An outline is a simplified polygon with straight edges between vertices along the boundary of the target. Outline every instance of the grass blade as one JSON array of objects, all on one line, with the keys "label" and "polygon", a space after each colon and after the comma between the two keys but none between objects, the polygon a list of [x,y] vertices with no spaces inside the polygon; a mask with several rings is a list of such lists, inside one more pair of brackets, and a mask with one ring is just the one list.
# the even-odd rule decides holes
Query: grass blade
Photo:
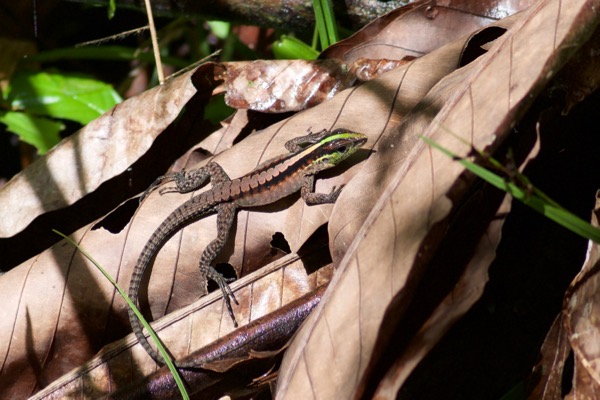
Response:
[{"label": "grass blade", "polygon": [[328,40],[327,29],[324,18],[321,0],[313,0],[313,7],[315,15],[316,26],[319,38],[321,45],[321,49],[323,50],[328,47]]},{"label": "grass blade", "polygon": [[68,241],[74,246],[91,262],[95,265],[98,269],[112,284],[134,312],[142,324],[146,329],[156,344],[159,351],[165,360],[168,367],[171,372],[184,400],[188,400],[189,398],[185,385],[178,371],[174,365],[169,355],[157,335],[138,309],[136,305],[132,301],[125,292],[100,264],[88,253],[70,238],[57,230],[53,229],[54,232]]},{"label": "grass blade", "polygon": [[[446,149],[430,139],[422,136],[421,138],[428,144],[448,156],[455,159],[467,169],[482,179],[496,187],[508,193],[518,200],[571,231],[589,240],[600,243],[600,229],[594,227],[559,205],[538,189],[532,186],[530,190],[525,190],[516,184],[497,174],[489,170],[466,159],[458,157],[450,151]],[[523,175],[521,181],[528,181]]]}]

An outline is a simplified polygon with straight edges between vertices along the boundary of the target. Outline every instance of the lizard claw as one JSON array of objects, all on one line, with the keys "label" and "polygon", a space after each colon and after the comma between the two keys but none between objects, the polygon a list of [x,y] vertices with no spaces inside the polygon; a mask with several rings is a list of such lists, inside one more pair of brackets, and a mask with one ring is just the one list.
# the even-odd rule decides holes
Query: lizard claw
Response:
[{"label": "lizard claw", "polygon": [[186,170],[168,174],[163,176],[162,179],[163,181],[161,183],[175,182],[175,186],[164,187],[159,190],[159,194],[164,195],[162,194],[169,193],[182,193],[181,187],[183,182],[185,182],[186,178]]},{"label": "lizard claw", "polygon": [[140,205],[146,198],[147,198],[150,193],[156,189],[162,182],[162,181],[165,177],[165,175],[161,175],[145,190],[139,200]]},{"label": "lizard claw", "polygon": [[[145,191],[140,198],[139,202],[142,203],[146,198],[152,192],[159,186],[165,183],[174,181],[177,182],[183,178],[180,177],[184,174],[183,170],[182,172],[177,172],[159,176]],[[165,193],[178,192],[177,187],[169,187],[165,188],[161,188],[159,191],[159,194],[162,195]]]},{"label": "lizard claw", "polygon": [[179,193],[178,189],[174,186],[170,186],[170,187],[161,188],[159,191],[159,194],[162,195],[166,193]]},{"label": "lizard claw", "polygon": [[344,188],[345,184],[343,184],[338,187],[334,186],[331,191],[329,195],[329,198],[330,202],[335,202],[341,193],[342,189]]},{"label": "lizard claw", "polygon": [[236,305],[240,305],[235,296],[235,295],[227,283],[236,280],[233,278],[226,278],[212,267],[210,267],[208,277],[217,283],[221,290],[226,307],[236,329],[238,326],[231,304],[231,299]]}]

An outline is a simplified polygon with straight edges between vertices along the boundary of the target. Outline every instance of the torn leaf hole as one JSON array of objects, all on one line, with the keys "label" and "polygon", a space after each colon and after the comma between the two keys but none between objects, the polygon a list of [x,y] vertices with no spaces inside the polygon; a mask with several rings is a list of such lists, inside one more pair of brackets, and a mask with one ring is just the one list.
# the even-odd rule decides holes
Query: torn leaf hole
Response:
[{"label": "torn leaf hole", "polygon": [[505,28],[493,26],[495,27],[489,27],[482,30],[471,37],[466,44],[460,59],[459,67],[462,67],[470,63],[482,55],[486,53],[490,43],[497,39],[506,32]]},{"label": "torn leaf hole", "polygon": [[288,242],[285,237],[281,232],[277,232],[272,235],[272,239],[270,243],[272,250],[270,256],[274,256],[276,254],[276,250],[280,250],[286,254],[291,254],[291,249]]},{"label": "torn leaf hole", "polygon": [[93,226],[91,230],[96,230],[102,228],[114,234],[118,233],[128,224],[139,206],[139,198],[135,197],[125,202],[108,214]]},{"label": "torn leaf hole", "polygon": [[325,223],[314,232],[301,247],[298,252],[299,256],[308,276],[319,269],[332,263],[332,260],[329,248],[328,223]]}]

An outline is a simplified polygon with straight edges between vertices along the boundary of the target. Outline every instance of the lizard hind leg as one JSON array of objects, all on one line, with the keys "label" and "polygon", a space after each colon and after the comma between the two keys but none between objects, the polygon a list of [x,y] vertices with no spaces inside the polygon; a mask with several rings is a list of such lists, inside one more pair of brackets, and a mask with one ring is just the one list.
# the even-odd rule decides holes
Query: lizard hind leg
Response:
[{"label": "lizard hind leg", "polygon": [[188,193],[198,189],[203,186],[207,179],[210,178],[210,183],[214,186],[231,180],[227,173],[223,169],[220,165],[215,162],[209,162],[209,163],[199,168],[187,171],[185,170],[164,176],[163,178],[168,178],[168,181],[173,181],[176,186],[166,187],[159,190],[160,194],[170,193],[174,192],[179,193]]},{"label": "lizard hind leg", "polygon": [[224,246],[226,242],[235,217],[236,207],[234,203],[222,203],[216,207],[217,211],[217,238],[210,242],[203,252],[200,261],[200,271],[201,275],[216,282],[223,293],[224,300],[226,307],[235,327],[238,326],[231,304],[231,299],[237,305],[239,304],[228,284],[231,280],[226,278],[211,265]]}]

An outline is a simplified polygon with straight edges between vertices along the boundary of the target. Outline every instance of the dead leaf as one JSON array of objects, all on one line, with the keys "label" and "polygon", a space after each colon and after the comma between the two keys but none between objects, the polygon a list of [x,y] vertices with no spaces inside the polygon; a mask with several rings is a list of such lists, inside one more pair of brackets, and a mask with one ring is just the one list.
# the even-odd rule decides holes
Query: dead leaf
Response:
[{"label": "dead leaf", "polygon": [[[253,125],[238,121],[207,140],[200,166],[209,159],[218,161],[232,177],[240,176],[261,162],[284,151],[284,142],[307,131],[343,127],[368,134],[375,151],[362,165],[369,152],[318,178],[317,191],[326,192],[334,185],[350,181],[335,206],[308,207],[295,196],[268,207],[239,213],[232,239],[218,261],[229,262],[244,279],[254,279],[263,273],[246,274],[274,258],[271,243],[276,232],[286,240],[292,252],[298,251],[318,228],[330,220],[330,243],[335,262],[343,260],[328,298],[307,329],[312,335],[299,337],[288,354],[288,365],[280,382],[280,396],[308,393],[342,396],[375,390],[362,380],[371,362],[379,362],[372,354],[382,317],[392,298],[400,299],[395,324],[405,319],[432,258],[440,253],[446,228],[453,228],[451,218],[466,199],[472,180],[453,162],[421,144],[417,135],[424,134],[465,156],[471,148],[447,133],[462,135],[468,143],[493,150],[504,141],[508,129],[580,43],[593,15],[588,9],[574,15],[588,3],[579,2],[559,9],[556,2],[541,3],[534,9],[497,24],[510,30],[489,47],[478,45],[484,54],[456,72],[467,38],[448,45],[364,85],[340,93],[331,100],[289,118],[238,141],[241,131]],[[64,372],[85,362],[102,346],[130,332],[124,304],[96,271],[69,246],[60,243],[1,277],[0,290],[9,300],[3,309],[1,391],[12,397],[34,392]],[[207,295],[192,307],[169,313],[195,300],[202,290],[197,274],[197,258],[202,248],[215,234],[215,218],[207,218],[179,232],[158,255],[147,288],[148,307],[154,316],[169,315],[155,323],[173,353],[180,356],[228,332],[233,328],[216,294]],[[98,224],[81,228],[74,236],[126,287],[141,247],[155,228],[171,210],[191,196],[152,194],[132,218],[136,200],[124,203]],[[460,273],[440,308],[432,307],[411,332],[422,336],[406,336],[419,344],[414,354],[405,353],[412,366],[391,370],[385,389],[395,391],[411,368],[473,301],[485,279],[485,266],[491,254],[481,240],[481,261],[462,264],[478,274]],[[156,369],[139,345],[131,353],[119,349],[125,360],[114,365],[95,357],[87,367],[103,373],[74,382],[70,390],[95,390],[105,394],[117,387],[112,379],[135,380]],[[290,286],[305,287],[301,280],[285,281],[280,276],[274,283],[258,283],[255,290],[267,296],[259,301],[247,287],[246,304],[235,311],[239,321],[249,321],[256,315],[279,308]],[[109,167],[104,183],[127,182],[127,173],[117,174]],[[100,208],[106,206],[99,181],[94,181],[97,189],[89,194]],[[29,180],[42,188],[48,177],[42,170]],[[127,131],[127,120],[140,111],[134,108],[117,122]],[[160,163],[161,144],[157,139],[149,150]],[[145,188],[137,178],[128,190],[132,196]],[[202,102],[191,99],[184,103],[187,108],[202,109]],[[173,138],[174,124],[168,126],[159,137]],[[188,112],[186,127],[202,125]],[[171,88],[157,97],[170,99],[177,90]],[[215,304],[202,312],[195,312],[199,304]],[[208,325],[205,331],[192,330],[200,323]],[[178,165],[189,167],[192,154]],[[155,104],[152,95],[140,107]],[[63,217],[78,209],[66,208]],[[418,340],[431,332],[436,333],[426,340]],[[112,357],[111,347],[101,354]],[[181,148],[189,149],[187,136]],[[79,190],[71,200],[82,198]],[[193,73],[179,78],[192,80]],[[166,120],[177,112],[169,110]],[[145,178],[152,181],[159,173]],[[189,83],[178,83],[188,89]]]},{"label": "dead leaf", "polygon": [[[247,109],[273,113],[304,110],[329,99],[342,90],[352,86],[357,79],[368,81],[413,59],[419,57],[497,20],[499,15],[507,16],[529,6],[533,1],[520,2],[518,7],[506,7],[499,13],[496,4],[454,2],[451,6],[439,4],[433,1],[417,1],[395,10],[373,22],[349,38],[335,44],[322,53],[319,60],[312,61],[298,60],[259,60],[251,62],[223,63],[227,70],[223,77],[226,104],[237,109]],[[338,61],[343,59],[348,65]]]},{"label": "dead leaf", "polygon": [[[11,377],[11,384],[5,388],[12,393],[30,392],[88,359],[97,349],[129,330],[124,305],[104,279],[70,247],[60,244],[5,275],[0,283],[5,294],[18,301],[5,308],[7,325],[2,331],[15,337],[27,337],[26,332],[34,328],[36,335],[31,344],[7,341],[5,370],[20,372],[18,381],[11,375],[0,374],[0,379]],[[383,131],[397,126],[401,117],[419,101],[439,79],[455,68],[460,57],[461,42],[440,52],[440,58],[433,61],[425,59],[372,83],[342,93],[330,101],[275,125],[259,134],[250,136],[238,145],[214,158],[233,177],[242,175],[263,161],[282,152],[286,141],[307,131],[341,126],[366,133],[376,140]],[[274,232],[280,232],[289,244],[292,251],[297,251],[315,231],[327,221],[332,205],[308,207],[296,197],[265,208],[270,212],[239,211],[236,230],[219,260],[227,261],[237,268],[241,277],[261,264],[272,249],[270,244]],[[159,195],[155,192],[147,199],[128,225],[129,213],[136,207],[135,203],[125,203],[104,220],[81,230],[75,235],[83,247],[96,257],[122,285],[126,286],[140,250],[152,231],[169,212],[192,195]],[[196,299],[203,289],[197,277],[197,259],[199,251],[215,234],[215,218],[207,218],[186,228],[167,244],[157,257],[148,286],[150,312],[155,316],[163,315]],[[325,175],[317,181],[317,191],[324,192],[355,174],[361,167],[348,161],[343,178],[337,170]],[[187,352],[188,341],[181,338],[181,331],[177,331],[177,337],[173,338],[164,333],[160,334],[175,354],[179,351]],[[364,195],[362,188],[348,186],[340,197],[357,198]],[[53,297],[47,297],[40,305],[38,293],[45,287],[54,287]],[[105,230],[113,219],[125,228]],[[155,365],[146,358],[142,371],[151,371]],[[230,322],[219,313],[214,316],[227,327]],[[23,310],[35,309],[35,314],[28,320]],[[248,310],[240,309],[239,321],[248,317]],[[34,362],[26,354],[31,354],[39,360]],[[406,82],[399,93],[399,82]],[[350,208],[358,206],[350,200]],[[394,113],[389,112],[393,103]]]},{"label": "dead leaf", "polygon": [[350,37],[331,46],[321,54],[320,58],[332,58],[351,63],[359,59],[378,59],[401,60],[411,57],[420,57],[432,51],[501,19],[505,18],[525,9],[536,2],[532,0],[520,1],[481,1],[477,2],[456,0],[446,1],[413,1],[373,21]]},{"label": "dead leaf", "polygon": [[[598,308],[600,304],[597,288],[599,284],[600,245],[591,241],[588,244],[587,257],[579,273],[569,287],[565,295],[562,313],[558,315],[547,335],[541,349],[541,358],[535,368],[531,378],[529,398],[547,400],[586,398],[596,398],[600,392],[600,368],[598,364],[597,345],[600,339],[600,328],[597,322]],[[595,208],[592,213],[591,224],[596,227],[600,226],[598,217],[600,213],[600,198],[597,193]],[[572,375],[571,390],[564,396],[564,385]],[[574,366],[566,362],[570,354],[574,354]]]},{"label": "dead leaf", "polygon": [[593,37],[584,46],[569,62],[569,67],[564,69],[560,76],[558,86],[566,87],[567,93],[566,104],[563,110],[563,115],[568,114],[573,107],[594,92],[600,85],[600,74],[597,73],[600,69],[600,57],[596,56],[600,53],[600,31],[596,30]]},{"label": "dead leaf", "polygon": [[[186,73],[117,106],[89,124],[74,135],[64,140],[52,150],[10,180],[0,191],[0,200],[4,217],[0,223],[0,249],[6,256],[2,258],[1,267],[5,271],[34,256],[60,239],[51,229],[69,233],[107,213],[126,199],[142,191],[176,159],[191,141],[198,141],[212,129],[210,125],[194,123],[198,115],[202,116],[204,108],[212,90],[213,83],[203,77],[213,75],[210,64],[199,69],[194,79],[194,71]],[[189,112],[175,121],[185,104]],[[28,243],[27,249],[21,243]],[[194,84],[200,87],[199,93]]]},{"label": "dead leaf", "polygon": [[348,73],[340,62],[333,60],[316,60],[312,61],[298,60],[258,60],[250,63],[226,63],[227,71],[225,79],[225,101],[228,106],[238,109],[249,109],[257,111],[274,113],[304,110],[319,104],[352,85],[356,79],[354,75]]},{"label": "dead leaf", "polygon": [[[4,218],[0,227],[0,236],[5,237],[12,236],[24,229],[37,216],[72,204],[97,188],[102,183],[116,175],[123,173],[134,161],[150,147],[156,137],[179,113],[182,107],[196,91],[187,75],[171,80],[163,86],[156,87],[117,106],[102,117],[93,121],[81,130],[76,136],[66,139],[44,157],[19,174],[2,188],[2,201],[5,207],[14,211]],[[28,183],[35,180],[41,174],[54,176],[54,181],[38,192]],[[78,169],[65,170],[66,162],[78,164]],[[157,103],[157,108],[149,109],[146,104]],[[120,145],[114,146],[117,141]]]},{"label": "dead leaf", "polygon": [[540,350],[541,358],[537,365],[535,366],[532,380],[537,381],[530,390],[528,398],[534,400],[559,400],[563,398],[562,390],[563,380],[563,374],[570,372],[565,370],[565,363],[571,351],[566,331],[564,327],[564,315],[561,313],[555,320]]},{"label": "dead leaf", "polygon": [[[5,310],[7,317],[2,322],[6,356],[4,365],[9,374],[0,374],[1,386],[10,393],[26,393],[46,384],[91,357],[102,346],[131,329],[123,319],[126,311],[123,301],[115,295],[113,288],[97,271],[70,246],[61,243],[48,251],[5,274],[0,282],[5,294],[16,301]],[[256,212],[240,211],[237,218],[237,227],[218,260],[230,261],[242,275],[264,263],[271,251],[271,242],[274,232],[282,232],[294,252],[326,221],[332,205],[307,206],[297,196]],[[157,256],[148,286],[151,315],[160,316],[195,300],[206,291],[198,275],[198,249],[204,248],[216,234],[215,218],[209,217],[184,229],[170,241]],[[96,258],[123,287],[128,287],[131,273],[140,251],[150,234],[167,214],[193,195],[160,195],[156,192],[150,195],[128,225],[117,233],[88,226],[74,235],[81,246]],[[289,136],[284,136],[281,129],[272,130],[247,138],[242,146],[236,146],[237,151],[226,151],[215,159],[233,176],[240,176],[265,160],[281,153],[286,141],[297,135],[295,130],[287,130]],[[232,321],[220,310],[214,317],[216,322],[215,333],[220,334],[222,329],[233,330]],[[317,184],[318,191],[329,192],[321,186],[325,180],[328,186],[339,185],[347,178],[337,176],[331,179],[321,179]],[[241,307],[235,314],[240,323],[251,317],[252,308]],[[10,337],[27,338],[34,324],[36,336],[31,343],[11,342]],[[187,354],[188,344],[177,330],[176,339]],[[40,302],[39,294],[43,287],[55,288]],[[264,305],[271,310],[281,305],[276,297]],[[145,367],[151,371],[155,364],[146,358]],[[29,309],[36,314],[28,318],[25,311]],[[163,334],[163,339],[170,344],[168,334]],[[177,356],[177,345],[172,345],[172,350]],[[12,373],[19,371],[19,379],[15,379]],[[202,337],[211,337],[204,332]]]},{"label": "dead leaf", "polygon": [[[375,347],[374,353],[359,387],[359,393],[378,398],[395,398],[400,388],[412,371],[433,348],[455,322],[465,314],[480,297],[488,280],[488,268],[496,256],[496,249],[500,241],[505,215],[510,211],[511,197],[506,196],[477,244],[476,237],[480,235],[482,222],[491,219],[483,213],[475,215],[470,211],[481,206],[482,202],[487,203],[487,212],[492,213],[498,207],[497,193],[491,194],[477,194],[466,201],[466,206],[453,217],[453,222],[457,227],[446,232],[445,242],[430,263],[412,300],[413,307],[405,313],[407,297],[406,292],[410,291],[409,284],[392,301],[386,312]],[[391,348],[397,357],[389,357]],[[464,243],[474,243],[473,249]],[[468,230],[459,227],[470,226]]]},{"label": "dead leaf", "polygon": [[[565,328],[575,359],[574,375],[571,391],[566,398],[572,399],[581,398],[597,398],[600,394],[600,367],[598,355],[598,344],[600,340],[600,327],[597,316],[600,312],[600,295],[597,289],[600,283],[600,244],[589,242],[586,260],[581,272],[572,284],[565,299],[564,318]],[[592,215],[592,224],[596,227],[600,226],[598,218],[600,214],[600,198],[597,197],[595,210]]]},{"label": "dead leaf", "polygon": [[[277,398],[303,398],[303,394],[311,393],[312,398],[338,398],[369,397],[361,385],[387,305],[398,295],[403,301],[398,320],[409,315],[414,296],[428,265],[443,245],[442,239],[454,213],[463,203],[471,182],[464,179],[462,167],[451,159],[413,139],[413,146],[403,147],[406,141],[423,134],[461,157],[468,156],[471,146],[493,152],[508,136],[511,125],[526,109],[541,89],[591,33],[596,23],[592,10],[598,3],[581,1],[564,8],[556,1],[542,1],[518,16],[513,26],[494,44],[488,53],[443,79],[412,112],[398,129],[390,130],[376,143],[375,152],[349,186],[367,188],[376,195],[361,196],[360,207],[349,208],[345,199],[335,205],[330,227],[334,261],[342,257],[339,267],[322,301],[298,334],[284,358],[279,380]],[[358,234],[344,235],[342,231],[352,224],[362,226]],[[407,367],[393,387],[400,387],[411,366]],[[441,324],[436,331],[447,329]]]},{"label": "dead leaf", "polygon": [[[331,274],[331,268],[325,268],[309,276],[305,272],[301,261],[295,256],[290,256],[236,282],[232,286],[250,322],[237,330],[232,329],[231,322],[221,318],[223,303],[219,293],[213,293],[200,299],[193,304],[169,315],[155,325],[158,333],[178,358],[192,349],[201,349],[187,358],[202,364],[202,368],[182,370],[190,392],[218,390],[223,381],[239,378],[240,369],[246,370],[244,377],[261,375],[254,368],[264,368],[274,362],[277,356],[264,358],[255,363],[256,358],[249,355],[252,350],[273,350],[283,346],[309,312],[319,301],[323,285]],[[173,397],[173,390],[177,390],[166,367],[159,369],[152,363],[133,335],[127,337],[104,348],[97,356],[36,394],[32,399],[46,399],[72,397],[84,392],[87,398],[95,398],[115,392],[116,398],[147,398],[149,390],[156,396]],[[144,360],[141,371],[131,366],[136,361]],[[218,370],[229,375],[218,375],[210,371]],[[139,382],[140,374],[148,375],[147,379]]]}]

